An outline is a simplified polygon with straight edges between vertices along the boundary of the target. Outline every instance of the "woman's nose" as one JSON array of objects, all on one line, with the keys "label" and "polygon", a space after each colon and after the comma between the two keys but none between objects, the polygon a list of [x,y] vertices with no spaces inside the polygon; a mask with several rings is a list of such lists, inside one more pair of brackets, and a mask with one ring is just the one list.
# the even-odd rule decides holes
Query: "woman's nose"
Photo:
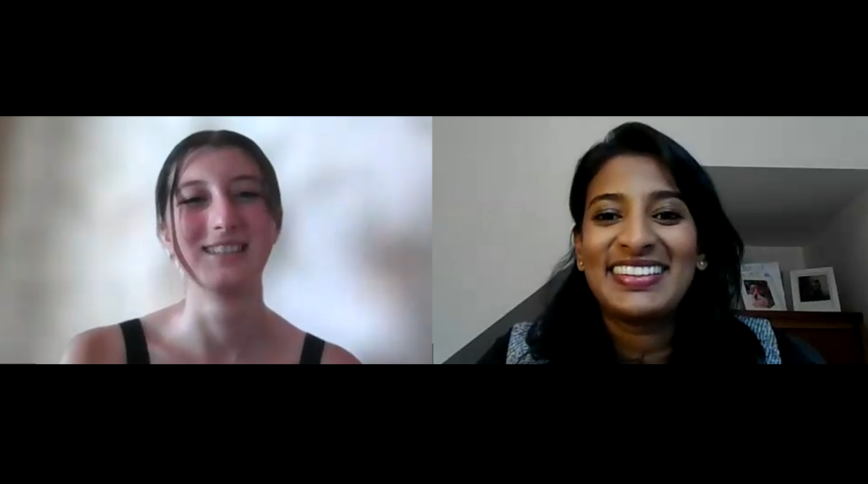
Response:
[{"label": "woman's nose", "polygon": [[618,240],[621,245],[633,252],[637,252],[654,245],[656,239],[656,235],[648,220],[644,217],[634,216],[626,219],[621,225],[621,231],[618,236]]},{"label": "woman's nose", "polygon": [[238,225],[239,216],[237,207],[229,200],[223,197],[216,199],[212,209],[212,226],[214,230],[220,230],[227,231],[234,230]]}]

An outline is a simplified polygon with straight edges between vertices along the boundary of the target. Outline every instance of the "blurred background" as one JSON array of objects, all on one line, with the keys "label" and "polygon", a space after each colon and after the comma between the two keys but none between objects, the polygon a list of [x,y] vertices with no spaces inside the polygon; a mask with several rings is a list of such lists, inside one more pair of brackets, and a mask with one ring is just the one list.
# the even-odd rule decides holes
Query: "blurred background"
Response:
[{"label": "blurred background", "polygon": [[0,117],[0,363],[57,363],[71,337],[78,332],[139,317],[183,298],[181,279],[159,244],[156,234],[154,190],[160,167],[173,146],[192,132],[205,129],[232,129],[255,139],[274,163],[281,186],[285,212],[284,229],[265,274],[266,303],[296,326],[347,348],[365,363],[431,363],[433,358],[431,321],[432,207],[432,118],[158,117]]}]

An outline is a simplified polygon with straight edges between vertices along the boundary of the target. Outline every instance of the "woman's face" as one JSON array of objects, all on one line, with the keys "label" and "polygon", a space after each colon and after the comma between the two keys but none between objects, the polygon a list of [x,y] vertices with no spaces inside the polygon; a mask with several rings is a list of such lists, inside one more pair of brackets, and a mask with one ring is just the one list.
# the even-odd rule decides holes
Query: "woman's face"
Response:
[{"label": "woman's face", "polygon": [[672,316],[692,282],[697,265],[702,258],[698,253],[696,227],[687,206],[679,197],[677,188],[668,171],[656,160],[639,156],[619,156],[608,161],[592,181],[587,192],[584,218],[581,224],[581,233],[575,236],[576,257],[605,316],[638,322]]},{"label": "woman's face", "polygon": [[[243,151],[233,148],[218,149],[204,148],[189,155],[182,166],[174,204],[177,240],[185,260],[201,283],[210,289],[225,288],[251,283],[260,278],[278,235],[277,226],[263,198],[263,182],[259,168]],[[169,218],[162,239],[169,250],[174,253]]]}]

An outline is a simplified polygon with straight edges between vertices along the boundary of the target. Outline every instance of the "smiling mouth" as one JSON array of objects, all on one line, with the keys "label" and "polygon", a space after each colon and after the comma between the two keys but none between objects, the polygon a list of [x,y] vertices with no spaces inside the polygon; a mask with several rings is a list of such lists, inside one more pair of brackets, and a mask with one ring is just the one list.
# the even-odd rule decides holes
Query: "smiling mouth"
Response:
[{"label": "smiling mouth", "polygon": [[626,265],[616,265],[609,270],[614,274],[627,276],[640,277],[660,275],[667,271],[668,267],[664,265],[634,266]]},{"label": "smiling mouth", "polygon": [[230,255],[244,253],[248,249],[248,244],[237,244],[233,245],[216,245],[203,247],[202,250],[208,254],[213,255]]},{"label": "smiling mouth", "polygon": [[616,283],[630,290],[646,290],[651,288],[660,282],[668,271],[668,267],[664,265],[632,266],[628,265],[617,265],[610,268],[608,272],[612,275]]}]

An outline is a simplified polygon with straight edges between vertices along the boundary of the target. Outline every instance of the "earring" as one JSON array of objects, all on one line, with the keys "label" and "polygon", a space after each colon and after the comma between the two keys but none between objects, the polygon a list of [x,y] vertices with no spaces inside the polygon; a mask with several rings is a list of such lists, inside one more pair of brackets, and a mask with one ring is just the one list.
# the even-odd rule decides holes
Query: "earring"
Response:
[{"label": "earring", "polygon": [[706,260],[703,259],[698,262],[697,266],[699,269],[700,270],[705,270],[708,264]]},{"label": "earring", "polygon": [[579,260],[578,263],[578,269],[581,271],[585,270],[584,269],[584,265],[583,261]]}]

